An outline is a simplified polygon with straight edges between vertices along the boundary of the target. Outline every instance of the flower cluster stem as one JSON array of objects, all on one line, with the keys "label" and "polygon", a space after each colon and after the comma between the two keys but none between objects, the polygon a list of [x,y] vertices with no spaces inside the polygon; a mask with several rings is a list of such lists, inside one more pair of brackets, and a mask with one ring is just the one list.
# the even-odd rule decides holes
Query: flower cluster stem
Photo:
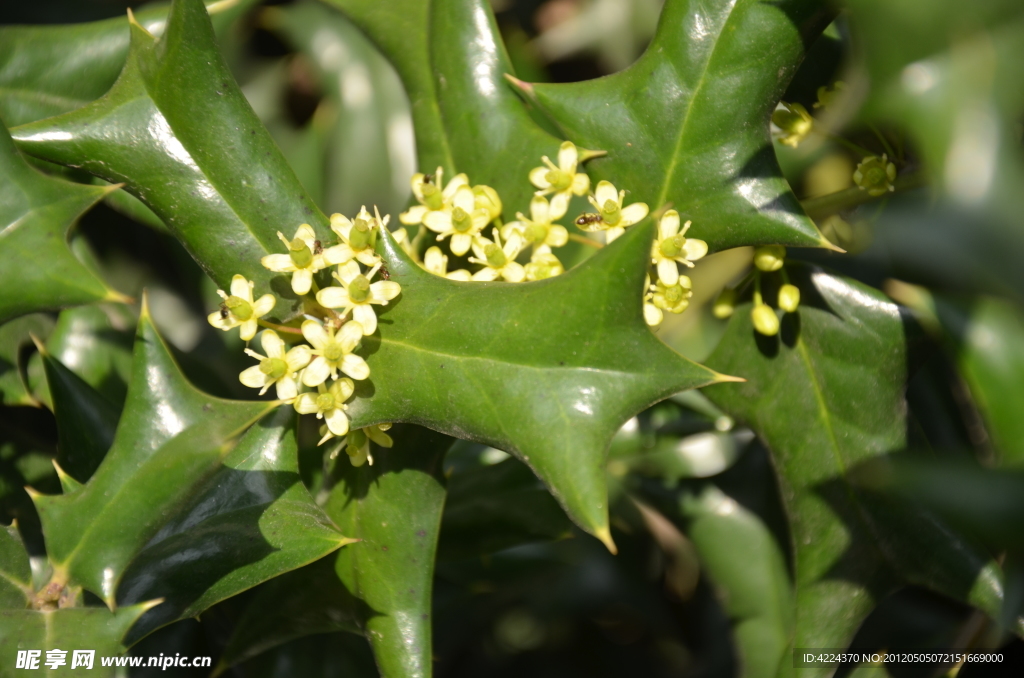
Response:
[{"label": "flower cluster stem", "polygon": [[[808,216],[815,220],[824,218],[877,199],[858,187],[851,188],[802,201],[802,205]],[[920,188],[928,183],[925,174],[919,170],[912,173],[898,177],[894,183],[894,192],[900,192]]]}]

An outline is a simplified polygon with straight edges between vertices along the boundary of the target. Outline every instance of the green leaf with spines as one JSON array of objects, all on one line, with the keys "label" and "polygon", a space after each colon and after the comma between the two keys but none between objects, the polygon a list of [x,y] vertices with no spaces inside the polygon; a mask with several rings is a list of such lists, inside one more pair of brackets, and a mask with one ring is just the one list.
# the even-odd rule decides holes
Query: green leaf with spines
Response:
[{"label": "green leaf with spines", "polygon": [[232,435],[274,407],[277,403],[232,401],[215,398],[195,389],[184,377],[154,327],[144,303],[139,323],[128,396],[113,442],[100,467],[84,487],[69,496],[34,496],[42,522],[49,558],[59,576],[73,584],[85,587],[112,605],[117,585],[130,561],[189,498],[196,484],[213,473],[230,448],[226,442]]},{"label": "green leaf with spines", "polygon": [[432,674],[431,619],[433,568],[445,496],[442,460],[452,441],[448,437],[413,425],[393,429],[394,448],[373,450],[374,463],[353,468],[342,449],[325,484],[330,493],[323,507],[343,532],[362,541],[339,552],[334,569],[345,588],[358,599],[355,611],[372,647],[381,675],[399,678],[426,678]]},{"label": "green leaf with spines", "polygon": [[363,338],[363,351],[371,370],[371,378],[356,385],[356,397],[349,407],[354,427],[391,421],[417,423],[457,437],[481,442],[516,455],[536,472],[577,524],[612,547],[608,531],[605,456],[612,437],[625,421],[646,407],[677,392],[727,378],[676,354],[652,334],[642,318],[642,293],[653,233],[653,223],[637,225],[578,267],[553,279],[525,284],[457,282],[432,275],[413,263],[388,234],[377,244],[403,294],[381,311],[377,334]]},{"label": "green leaf with spines", "polygon": [[[299,477],[294,425],[297,414],[285,405],[253,425],[224,460],[222,466],[199,487],[180,512],[171,518],[132,560],[116,594],[121,605],[159,598],[165,602],[149,612],[133,627],[128,639],[132,643],[159,627],[180,619],[197,616],[215,603],[316,560],[355,540],[345,537],[315,503]],[[180,554],[188,552],[194,556],[183,562]]]},{"label": "green leaf with spines", "polygon": [[32,576],[29,558],[16,524],[0,527],[0,609],[19,609],[27,607],[33,597]]},{"label": "green leaf with spines", "polygon": [[25,381],[27,364],[22,359],[22,350],[32,343],[31,334],[44,340],[52,329],[54,324],[51,318],[44,314],[30,314],[0,325],[0,404],[11,406],[21,405],[32,406],[39,406],[36,399],[31,393]]},{"label": "green leaf with spines", "polygon": [[89,305],[67,309],[61,312],[52,331],[46,339],[46,350],[119,409],[123,405],[131,372],[135,325],[136,321],[133,310],[126,306],[110,304],[106,305]]},{"label": "green leaf with spines", "polygon": [[577,145],[609,152],[587,166],[594,179],[606,179],[629,192],[629,201],[642,201],[657,209],[669,203],[694,225],[687,234],[707,241],[712,250],[762,244],[833,248],[802,210],[780,170],[772,146],[768,120],[804,56],[805,46],[827,26],[833,13],[818,0],[783,0],[775,3],[758,0],[666,0],[655,39],[638,61],[624,71],[596,80],[569,84],[531,84],[512,81],[521,93],[548,115]]},{"label": "green leaf with spines", "polygon": [[[906,447],[906,405],[903,394],[907,373],[907,337],[900,310],[874,289],[814,268],[788,265],[789,277],[802,290],[799,312],[785,315],[778,337],[756,335],[750,321],[750,303],[738,305],[721,342],[708,364],[747,377],[745,384],[714,386],[704,392],[731,415],[749,423],[770,448],[779,476],[784,504],[790,521],[794,556],[796,603],[795,647],[845,647],[879,598],[905,584],[915,584],[971,603],[996,615],[1002,594],[998,566],[932,515],[854,486],[849,473],[859,464]],[[765,282],[765,299],[774,300],[773,276]],[[792,666],[783,661],[784,674]]]},{"label": "green leaf with spines", "polygon": [[104,98],[69,113],[18,128],[19,143],[26,152],[50,161],[80,167],[112,183],[125,183],[125,189],[143,201],[163,221],[209,275],[225,290],[235,273],[257,282],[257,295],[271,291],[279,297],[276,313],[283,317],[295,312],[297,304],[287,276],[270,272],[259,263],[263,255],[284,250],[276,234],[280,230],[290,237],[301,223],[310,223],[326,242],[329,233],[327,219],[312,202],[235,83],[216,45],[209,17],[200,0],[174,0],[165,33],[157,40],[136,22],[131,25],[131,45],[124,71]]},{"label": "green leaf with spines", "polygon": [[29,166],[15,147],[7,130],[0,125],[0,286],[7,291],[0,297],[0,323],[31,312],[55,309],[107,299],[122,299],[84,266],[68,248],[68,232],[74,222],[108,192],[109,188],[85,186],[46,176]]}]

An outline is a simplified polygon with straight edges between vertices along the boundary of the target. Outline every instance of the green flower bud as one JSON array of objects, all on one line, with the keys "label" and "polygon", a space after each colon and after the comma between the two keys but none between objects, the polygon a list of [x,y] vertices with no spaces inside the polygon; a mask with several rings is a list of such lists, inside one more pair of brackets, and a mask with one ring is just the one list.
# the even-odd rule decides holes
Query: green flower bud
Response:
[{"label": "green flower bud", "polygon": [[785,311],[791,313],[796,311],[799,305],[800,299],[800,290],[796,286],[787,283],[780,288],[778,294],[778,306]]},{"label": "green flower bud", "polygon": [[342,359],[344,355],[344,352],[341,345],[336,341],[330,341],[324,348],[322,354],[327,361],[336,362]]},{"label": "green flower bud", "polygon": [[682,253],[686,240],[685,236],[679,234],[662,241],[659,247],[661,254],[667,258],[674,259]]},{"label": "green flower bud", "polygon": [[484,249],[486,259],[490,267],[500,269],[507,265],[508,262],[507,257],[502,249],[493,243],[488,243]]},{"label": "green flower bud", "polygon": [[762,246],[755,249],[754,258],[754,263],[756,267],[762,271],[769,272],[779,270],[783,266],[786,254],[786,248],[778,245],[771,245],[769,246]]},{"label": "green flower bud", "polygon": [[364,302],[370,297],[370,282],[364,275],[358,275],[350,282],[347,289],[350,300],[357,302]]},{"label": "green flower bud", "polygon": [[444,201],[442,190],[432,184],[428,184],[424,183],[421,188],[423,198],[423,202],[430,210],[439,210],[443,207]]},{"label": "green flower bud", "polygon": [[287,374],[288,366],[284,359],[276,358],[269,358],[261,361],[259,368],[262,373],[274,380],[280,379]]},{"label": "green flower bud", "polygon": [[357,251],[365,249],[370,243],[370,239],[372,231],[372,227],[365,219],[357,218],[350,229],[348,238],[350,246]]},{"label": "green flower bud", "polygon": [[776,110],[772,116],[772,122],[781,130],[780,143],[796,148],[799,144],[811,131],[813,127],[813,119],[801,104],[782,102],[783,107]]},{"label": "green flower bud", "polygon": [[492,221],[500,216],[502,212],[502,202],[496,190],[489,186],[485,185],[479,185],[472,188],[474,196],[474,207],[477,209],[484,209],[488,212],[489,218]]},{"label": "green flower bud", "polygon": [[239,320],[244,321],[248,320],[252,318],[253,312],[252,306],[244,299],[231,295],[224,301],[224,305],[229,311],[233,315]]},{"label": "green flower bud", "polygon": [[613,227],[617,225],[621,219],[621,208],[618,202],[613,200],[606,200],[603,206],[601,206],[600,211],[603,222]]},{"label": "green flower bud", "polygon": [[735,290],[726,288],[718,296],[713,305],[713,316],[720,319],[725,319],[731,317],[734,312],[737,294]]},{"label": "green flower bud", "polygon": [[524,229],[524,239],[529,243],[542,243],[547,239],[549,230],[545,224],[531,223]]},{"label": "green flower bud", "polygon": [[470,214],[460,207],[455,207],[452,212],[451,217],[453,228],[460,233],[465,233],[471,230],[473,226],[473,220]]},{"label": "green flower bud", "polygon": [[868,157],[858,164],[853,176],[854,182],[859,187],[870,195],[876,197],[895,190],[893,183],[896,177],[896,170],[895,165],[887,160],[887,156],[884,153],[881,157],[875,156]]},{"label": "green flower bud", "polygon": [[551,169],[545,174],[545,178],[555,192],[560,192],[566,190],[571,186],[573,177],[567,173],[559,169]]},{"label": "green flower bud", "polygon": [[292,261],[297,268],[307,268],[312,261],[313,255],[306,243],[300,238],[295,238],[290,242],[289,249],[289,254]]},{"label": "green flower bud", "polygon": [[316,399],[316,405],[319,411],[328,411],[337,407],[334,396],[329,390],[318,395]]},{"label": "green flower bud", "polygon": [[767,336],[773,336],[777,334],[779,330],[779,321],[775,311],[770,307],[765,304],[758,304],[753,307],[751,311],[751,321],[756,331],[761,334]]}]

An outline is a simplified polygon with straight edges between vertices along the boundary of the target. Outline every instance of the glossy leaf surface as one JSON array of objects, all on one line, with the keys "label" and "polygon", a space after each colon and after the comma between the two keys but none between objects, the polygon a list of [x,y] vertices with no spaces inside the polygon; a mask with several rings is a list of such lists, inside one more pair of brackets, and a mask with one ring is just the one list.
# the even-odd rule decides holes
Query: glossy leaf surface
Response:
[{"label": "glossy leaf surface", "polygon": [[594,160],[589,167],[595,178],[611,180],[619,189],[628,189],[630,200],[647,202],[654,210],[670,202],[685,219],[693,219],[692,236],[706,240],[714,251],[744,245],[773,243],[810,247],[829,246],[803,212],[776,162],[769,131],[769,118],[804,55],[804,45],[824,29],[831,17],[829,10],[816,0],[787,0],[769,3],[758,0],[667,0],[655,38],[643,56],[626,70],[594,81],[566,84],[516,84],[522,92],[561,127],[567,138],[584,147],[609,151],[607,157]]},{"label": "glossy leaf surface", "polygon": [[119,409],[124,401],[131,372],[135,319],[130,309],[120,305],[88,305],[64,310],[60,314],[51,334],[46,341],[47,351]]},{"label": "glossy leaf surface", "polygon": [[391,421],[414,422],[458,437],[481,442],[516,455],[538,474],[576,523],[607,542],[607,495],[604,460],[612,436],[626,420],[647,406],[679,391],[713,382],[722,376],[684,359],[655,338],[642,319],[641,291],[654,226],[649,223],[636,227],[578,267],[554,279],[524,284],[454,282],[432,275],[411,262],[389,236],[379,241],[393,279],[401,283],[403,293],[380,314],[379,334],[364,338],[363,347],[372,376],[358,386],[350,410],[356,426]]},{"label": "glossy leaf surface", "polygon": [[734,417],[747,421],[767,444],[773,456],[790,525],[794,554],[796,601],[795,647],[846,647],[861,622],[883,595],[908,582],[968,601],[994,615],[1002,595],[998,568],[932,515],[853,486],[849,474],[856,465],[906,447],[906,407],[902,391],[907,377],[906,336],[899,309],[875,290],[816,269],[791,267],[789,274],[803,295],[798,314],[784,316],[780,335],[768,338],[753,333],[749,304],[739,305],[709,365],[747,377],[746,384],[716,386],[705,393]]},{"label": "glossy leaf surface", "polygon": [[121,184],[155,212],[223,290],[236,272],[257,283],[256,296],[271,291],[280,296],[276,313],[286,316],[296,302],[287,277],[262,268],[260,257],[284,249],[275,234],[280,230],[291,235],[300,223],[309,222],[326,237],[328,223],[306,193],[236,85],[216,45],[210,20],[200,0],[176,0],[172,5],[165,34],[158,40],[137,25],[132,25],[132,42],[126,67],[105,97],[71,113],[18,128],[17,136],[24,151],[51,161],[80,167],[105,180]]},{"label": "glossy leaf surface", "polygon": [[22,350],[31,344],[31,334],[43,340],[53,327],[53,320],[42,313],[24,316],[0,325],[0,401],[5,405],[35,405],[36,401],[31,394],[26,383],[26,365],[22,359]]},{"label": "glossy leaf surface", "polygon": [[505,204],[511,206],[510,219],[515,209],[525,209],[534,190],[527,180],[529,170],[539,165],[542,154],[555,158],[560,142],[538,126],[503,78],[513,72],[488,3],[477,0],[398,0],[384,3],[376,0],[326,0],[346,13],[382,50],[398,71],[411,102],[420,171],[432,172],[437,166],[443,166],[448,177],[454,172],[467,172],[472,183],[487,184],[497,189]]},{"label": "glossy leaf surface", "polygon": [[75,585],[81,585],[112,604],[118,583],[129,562],[172,516],[198,483],[213,473],[228,450],[227,438],[276,405],[272,402],[246,402],[217,399],[195,389],[180,372],[144,307],[137,332],[131,386],[112,446],[96,473],[82,489],[68,496],[36,496],[51,564]]},{"label": "glossy leaf surface", "polygon": [[336,462],[331,480],[333,486],[324,508],[345,534],[363,540],[339,552],[336,563],[336,573],[347,590],[358,599],[357,610],[361,624],[372,646],[381,675],[397,678],[427,677],[432,674],[431,614],[433,567],[445,496],[441,462],[452,439],[421,427],[406,426],[394,432],[394,448],[373,450],[374,463],[356,468],[351,466],[343,451]]},{"label": "glossy leaf surface", "polygon": [[0,298],[0,322],[34,311],[54,309],[101,300],[111,296],[111,291],[77,259],[68,247],[68,232],[74,221],[107,193],[110,189],[80,185],[46,176],[29,166],[13,144],[7,130],[3,127],[0,131],[0,285],[5,291]]},{"label": "glossy leaf surface", "polygon": [[218,469],[174,517],[166,523],[133,560],[118,590],[119,605],[160,598],[165,602],[151,611],[133,628],[129,639],[133,642],[155,629],[177,619],[195,616],[217,602],[274,577],[307,564],[352,541],[341,534],[312,499],[299,478],[294,426],[295,412],[289,407],[282,407],[250,428]]}]

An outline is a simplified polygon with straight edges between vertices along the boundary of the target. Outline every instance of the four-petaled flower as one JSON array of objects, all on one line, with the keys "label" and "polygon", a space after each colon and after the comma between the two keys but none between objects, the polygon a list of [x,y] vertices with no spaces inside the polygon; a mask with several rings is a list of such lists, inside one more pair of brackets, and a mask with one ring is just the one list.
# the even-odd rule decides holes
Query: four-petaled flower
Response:
[{"label": "four-petaled flower", "polygon": [[374,266],[381,258],[375,253],[374,248],[379,227],[386,227],[389,218],[380,219],[379,214],[375,217],[370,215],[364,205],[353,222],[340,213],[332,214],[330,218],[330,227],[338,235],[342,242],[337,248],[341,248],[346,257],[337,263],[343,263],[353,258],[367,266]]},{"label": "four-petaled flower", "polygon": [[261,262],[264,267],[275,272],[292,272],[291,284],[293,292],[299,295],[306,294],[310,290],[314,273],[330,266],[343,263],[351,259],[351,251],[346,245],[338,245],[325,249],[321,246],[312,227],[308,224],[301,224],[297,230],[293,239],[289,240],[279,231],[277,235],[288,248],[288,254],[272,254],[262,257]]},{"label": "four-petaled flower", "polygon": [[320,290],[316,296],[318,303],[329,309],[344,309],[341,314],[344,318],[351,310],[353,318],[362,328],[364,335],[372,335],[377,328],[377,316],[371,305],[386,305],[391,300],[398,296],[402,289],[398,282],[390,281],[380,281],[370,284],[370,280],[380,268],[380,262],[364,275],[355,260],[341,265],[333,275],[341,283],[341,287],[332,286]]},{"label": "four-petaled flower", "polygon": [[413,225],[423,223],[424,219],[429,213],[450,209],[452,199],[459,188],[468,185],[468,178],[466,174],[459,174],[452,178],[442,190],[443,169],[439,166],[432,177],[421,173],[414,174],[411,181],[412,193],[420,204],[412,207],[406,212],[400,214],[399,219],[402,224]]},{"label": "four-petaled flower", "polygon": [[468,270],[460,269],[450,272],[447,270],[448,262],[448,257],[442,253],[441,249],[435,245],[426,250],[423,257],[423,268],[434,275],[447,278],[451,280],[469,281],[471,276]]},{"label": "four-petaled flower", "polygon": [[329,430],[317,444],[322,444],[331,437],[345,435],[349,429],[349,421],[345,411],[348,407],[344,404],[352,395],[354,391],[354,382],[346,377],[335,381],[329,385],[322,383],[318,385],[316,393],[309,392],[300,394],[294,402],[294,409],[301,414],[316,414],[318,419],[324,419]]},{"label": "four-petaled flower", "polygon": [[562,274],[564,271],[564,267],[547,245],[540,245],[534,249],[531,258],[531,262],[525,265],[526,280],[531,281],[542,280]]},{"label": "four-petaled flower", "polygon": [[460,256],[469,251],[473,238],[492,220],[487,209],[475,207],[476,201],[472,190],[467,186],[460,186],[453,195],[450,210],[428,212],[423,219],[423,224],[432,231],[438,233],[437,240],[450,236],[451,240],[450,245],[452,253]]},{"label": "four-petaled flower", "polygon": [[470,257],[468,261],[483,265],[482,269],[471,276],[472,280],[481,281],[493,281],[500,277],[509,282],[522,282],[525,278],[525,268],[515,261],[522,248],[522,241],[517,233],[512,233],[509,239],[503,245],[497,228],[492,230],[494,241],[479,236],[475,239],[472,246],[475,257]]},{"label": "four-petaled flower", "polygon": [[384,448],[392,448],[393,440],[384,432],[391,428],[390,422],[353,430],[349,433],[346,439],[346,452],[353,466],[358,467],[367,462],[372,466],[373,458],[370,452],[370,445],[371,441]]},{"label": "four-petaled flower", "polygon": [[659,221],[658,236],[652,246],[652,263],[656,265],[659,280],[666,285],[671,286],[676,284],[680,277],[676,263],[681,263],[689,267],[695,266],[692,262],[703,257],[708,251],[708,244],[703,240],[684,237],[692,222],[687,221],[680,231],[680,219],[676,210],[668,210]]},{"label": "four-petaled flower", "polygon": [[566,228],[552,222],[564,216],[564,211],[559,212],[554,209],[543,196],[534,196],[531,201],[530,208],[531,218],[526,218],[521,212],[517,213],[518,221],[509,222],[501,230],[502,235],[507,239],[514,232],[518,233],[525,243],[531,244],[535,247],[545,245],[549,247],[562,247],[568,242],[568,232]]},{"label": "four-petaled flower", "polygon": [[887,154],[880,156],[871,156],[864,158],[858,165],[853,176],[854,181],[861,190],[866,190],[869,195],[876,197],[894,191],[894,181],[897,174],[895,165],[887,160]]},{"label": "four-petaled flower", "polygon": [[674,314],[679,314],[685,311],[693,294],[692,289],[692,282],[688,276],[679,276],[676,284],[668,285],[659,280],[651,288],[651,301],[656,308],[668,311]]},{"label": "four-petaled flower", "polygon": [[266,330],[261,334],[260,341],[266,355],[262,355],[246,347],[245,353],[261,362],[260,364],[249,367],[239,374],[239,381],[250,388],[260,388],[260,395],[264,394],[271,385],[275,385],[277,398],[284,401],[292,401],[297,395],[296,372],[307,366],[312,356],[309,347],[305,345],[297,345],[286,351],[284,342],[273,330]]},{"label": "four-petaled flower", "polygon": [[258,319],[270,312],[276,304],[275,296],[267,293],[254,302],[253,295],[254,282],[247,280],[243,275],[234,275],[230,285],[230,296],[221,290],[216,291],[224,299],[220,310],[209,314],[208,321],[213,327],[226,331],[235,327],[240,327],[240,335],[243,341],[250,341],[255,335],[258,328]]},{"label": "four-petaled flower", "polygon": [[330,323],[326,327],[316,320],[306,320],[301,327],[302,335],[313,347],[311,353],[314,357],[302,374],[302,383],[311,387],[316,386],[326,381],[328,377],[336,378],[338,369],[354,380],[363,380],[369,376],[370,370],[364,359],[352,353],[363,337],[363,328],[357,321],[350,321],[344,324],[338,333]]},{"label": "four-petaled flower", "polygon": [[626,191],[617,191],[612,183],[602,180],[596,186],[594,195],[588,196],[588,200],[597,209],[601,219],[592,223],[583,224],[579,227],[586,231],[595,231],[606,230],[606,243],[614,241],[625,232],[625,228],[638,222],[647,216],[649,209],[646,203],[636,203],[623,207]]},{"label": "four-petaled flower", "polygon": [[535,194],[540,195],[553,194],[551,200],[551,212],[564,215],[573,194],[580,196],[585,195],[589,189],[590,181],[586,174],[576,172],[579,159],[578,150],[572,142],[566,141],[561,144],[558,154],[558,167],[546,155],[541,158],[545,166],[537,167],[530,171],[529,178],[532,184],[539,189]]}]

